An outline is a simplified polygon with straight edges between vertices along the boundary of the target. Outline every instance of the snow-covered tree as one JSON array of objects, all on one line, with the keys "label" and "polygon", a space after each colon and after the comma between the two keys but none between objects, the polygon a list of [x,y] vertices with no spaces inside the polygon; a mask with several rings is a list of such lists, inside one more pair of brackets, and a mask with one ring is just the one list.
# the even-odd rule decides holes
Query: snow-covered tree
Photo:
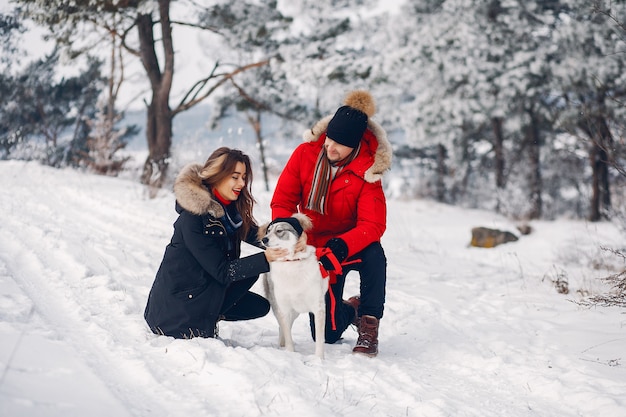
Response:
[{"label": "snow-covered tree", "polygon": [[[19,145],[24,150],[19,157],[29,159],[36,158],[51,166],[59,166],[73,163],[86,138],[87,129],[81,120],[95,111],[95,104],[100,91],[102,79],[100,71],[101,63],[97,60],[89,60],[87,69],[78,75],[57,80],[55,76],[59,57],[55,50],[51,54],[26,66],[23,70],[13,75],[3,75],[0,86],[6,92],[0,98],[0,142],[5,150],[4,158]],[[35,155],[36,144],[41,139],[44,144],[44,155]],[[34,152],[27,152],[29,148]]]},{"label": "snow-covered tree", "polygon": [[[237,59],[245,61],[255,54],[278,57],[268,65],[253,69],[230,80],[231,88],[222,90],[215,116],[220,117],[226,109],[230,108],[244,114],[256,134],[267,185],[266,145],[270,140],[288,137],[292,139],[300,138],[303,130],[323,115],[333,111],[341,104],[348,90],[359,88],[374,90],[382,83],[381,56],[375,50],[383,44],[381,33],[376,35],[378,14],[365,14],[377,2],[347,1],[330,4],[326,2],[294,1],[280,5],[280,9],[260,8],[243,8],[236,4],[213,8],[203,23],[228,28],[227,39]],[[264,118],[271,118],[275,126],[278,118],[282,119],[281,132],[262,132]],[[237,25],[225,25],[230,21],[243,22]]]},{"label": "snow-covered tree", "polygon": [[[48,26],[57,41],[69,46],[72,51],[95,48],[110,33],[109,29],[114,27],[125,49],[140,60],[149,84],[151,98],[146,102],[147,114],[146,135],[149,153],[144,165],[142,182],[156,189],[160,188],[166,179],[172,140],[172,120],[178,114],[198,104],[211,95],[217,88],[242,71],[267,64],[267,58],[241,65],[230,65],[220,62],[220,48],[212,48],[214,65],[207,70],[206,76],[189,83],[187,91],[177,105],[172,106],[170,102],[175,71],[175,60],[174,26],[187,27],[220,35],[222,27],[203,26],[199,19],[204,6],[193,1],[176,3],[177,10],[183,10],[187,20],[176,21],[171,15],[173,4],[172,0],[123,0],[81,1],[53,0],[44,2],[37,0],[16,0],[25,7],[26,16],[43,25]],[[225,1],[215,1],[212,5],[230,3]]]},{"label": "snow-covered tree", "polygon": [[[567,7],[561,17],[555,36],[560,49],[566,51],[555,70],[555,85],[561,92],[565,100],[565,107],[560,118],[561,126],[573,135],[581,139],[581,143],[586,146],[591,170],[591,197],[589,219],[595,221],[609,215],[611,206],[611,163],[619,149],[624,149],[615,140],[616,128],[626,118],[626,61],[624,33],[620,26],[626,18],[626,2],[589,2],[582,0],[568,0],[563,2]],[[604,11],[610,11],[608,16]]]},{"label": "snow-covered tree", "polygon": [[124,165],[130,157],[120,157],[118,151],[126,147],[126,140],[129,133],[129,127],[118,128],[116,125],[121,121],[122,115],[118,113],[111,119],[107,101],[101,100],[98,104],[97,111],[93,118],[87,119],[86,122],[89,127],[89,136],[86,142],[86,151],[82,153],[81,163],[85,165],[91,170],[99,174],[116,176],[122,170]]},{"label": "snow-covered tree", "polygon": [[211,114],[211,125],[216,126],[225,116],[235,112],[244,115],[246,121],[253,130],[260,156],[261,165],[267,190],[269,190],[269,170],[265,136],[268,132],[264,129],[265,119],[271,117],[293,120],[303,109],[296,90],[287,82],[281,63],[283,59],[280,55],[278,38],[285,42],[291,19],[282,15],[276,7],[276,1],[265,1],[260,5],[253,5],[237,3],[217,5],[204,11],[200,18],[203,25],[222,28],[223,37],[231,53],[233,62],[248,62],[265,57],[273,57],[266,65],[256,67],[232,77],[217,94]]},{"label": "snow-covered tree", "polygon": [[9,14],[0,13],[0,46],[3,51],[2,55],[0,55],[0,69],[6,70],[6,67],[12,64],[19,63],[20,57],[19,52],[20,48],[19,43],[16,39],[16,35],[23,33],[25,29],[19,18],[19,14],[17,11],[13,11],[13,13]]},{"label": "snow-covered tree", "polygon": [[[408,2],[403,9],[404,24],[394,22],[393,43],[394,54],[392,84],[406,86],[403,94],[398,94],[400,112],[396,118],[402,126],[408,144],[417,148],[433,161],[430,172],[434,174],[432,192],[439,200],[456,201],[462,196],[468,204],[483,206],[492,200],[496,209],[511,215],[527,218],[541,218],[545,193],[543,177],[547,159],[554,152],[557,127],[555,120],[562,110],[560,95],[553,82],[554,75],[568,50],[558,43],[555,33],[561,21],[572,10],[559,1],[477,0],[447,0],[436,2]],[[442,160],[446,155],[451,156],[446,166]]]}]

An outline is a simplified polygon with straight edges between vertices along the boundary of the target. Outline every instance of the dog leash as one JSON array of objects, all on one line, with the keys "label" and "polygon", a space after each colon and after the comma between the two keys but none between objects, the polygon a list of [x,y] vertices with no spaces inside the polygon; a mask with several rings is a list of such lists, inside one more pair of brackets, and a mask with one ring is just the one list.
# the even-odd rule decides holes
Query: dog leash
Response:
[{"label": "dog leash", "polygon": [[318,260],[325,255],[331,255],[326,257],[332,262],[333,270],[328,270],[319,262],[320,271],[323,278],[329,277],[328,288],[331,310],[330,308],[332,330],[336,330],[336,321],[335,317],[336,301],[331,285],[337,283],[337,275],[342,275],[342,266],[348,265],[361,262],[360,258],[349,262],[340,263],[336,257],[328,247],[321,248],[316,248],[316,256]]}]

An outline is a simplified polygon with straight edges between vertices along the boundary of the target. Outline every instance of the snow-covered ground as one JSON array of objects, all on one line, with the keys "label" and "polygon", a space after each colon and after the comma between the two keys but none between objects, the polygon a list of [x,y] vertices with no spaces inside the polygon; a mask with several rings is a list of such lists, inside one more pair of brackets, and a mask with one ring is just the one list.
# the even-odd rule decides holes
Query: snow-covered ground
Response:
[{"label": "snow-covered ground", "polygon": [[[301,316],[293,326],[297,353],[282,351],[277,344],[278,327],[272,314],[254,321],[221,324],[220,339],[177,340],[153,335],[142,320],[145,301],[175,220],[173,195],[167,190],[150,200],[137,182],[44,167],[30,162],[2,161],[0,167],[0,417],[141,416],[415,416],[428,417],[451,416],[587,416],[620,417],[626,415],[626,317],[622,308],[584,308],[573,302],[586,292],[604,290],[598,279],[624,266],[600,247],[624,248],[626,239],[615,224],[578,221],[532,222],[534,232],[516,242],[490,249],[468,248],[471,227],[483,226],[514,230],[514,223],[492,213],[460,209],[427,201],[389,201],[388,229],[383,241],[389,262],[386,311],[380,327],[380,355],[374,359],[350,354],[357,334],[349,328],[342,343],[326,346],[326,360],[316,359],[305,316]],[[257,220],[269,220],[269,198],[257,176]],[[570,294],[559,294],[552,283],[567,280]],[[347,295],[358,289],[357,276],[349,276]]]}]

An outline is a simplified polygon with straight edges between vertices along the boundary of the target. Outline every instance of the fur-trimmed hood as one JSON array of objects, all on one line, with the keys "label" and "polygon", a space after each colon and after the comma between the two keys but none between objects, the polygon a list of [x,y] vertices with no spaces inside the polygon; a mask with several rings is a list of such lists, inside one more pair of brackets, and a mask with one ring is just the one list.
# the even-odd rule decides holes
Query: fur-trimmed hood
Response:
[{"label": "fur-trimmed hood", "polygon": [[[366,169],[363,178],[368,182],[372,183],[382,179],[384,173],[391,168],[392,156],[392,148],[385,131],[378,123],[369,118],[367,128],[373,135],[378,143],[374,155],[374,160],[371,166]],[[324,135],[330,121],[333,117],[332,113],[318,121],[311,129],[304,132],[303,136],[304,142],[313,142],[318,140],[323,133]]]},{"label": "fur-trimmed hood", "polygon": [[185,166],[177,177],[174,184],[174,192],[177,202],[183,209],[196,215],[203,215],[208,214],[215,218],[221,218],[225,213],[221,204],[215,200],[211,192],[203,184],[200,176],[203,166],[196,163],[192,163]]}]

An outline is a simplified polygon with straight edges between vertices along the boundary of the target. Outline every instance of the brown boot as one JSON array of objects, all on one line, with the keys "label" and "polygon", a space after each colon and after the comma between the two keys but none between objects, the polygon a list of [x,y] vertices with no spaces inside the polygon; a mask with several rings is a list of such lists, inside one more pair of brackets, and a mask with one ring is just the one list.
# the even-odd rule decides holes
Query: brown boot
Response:
[{"label": "brown boot", "polygon": [[374,357],[378,354],[378,334],[379,320],[373,316],[365,315],[360,318],[359,331],[359,336],[356,344],[353,349],[353,353],[359,353],[367,356]]},{"label": "brown boot", "polygon": [[350,323],[355,326],[356,326],[358,332],[358,330],[360,322],[358,315],[358,308],[360,304],[360,296],[353,296],[348,299],[349,300],[344,300],[343,303],[351,306],[354,310],[354,316]]}]

